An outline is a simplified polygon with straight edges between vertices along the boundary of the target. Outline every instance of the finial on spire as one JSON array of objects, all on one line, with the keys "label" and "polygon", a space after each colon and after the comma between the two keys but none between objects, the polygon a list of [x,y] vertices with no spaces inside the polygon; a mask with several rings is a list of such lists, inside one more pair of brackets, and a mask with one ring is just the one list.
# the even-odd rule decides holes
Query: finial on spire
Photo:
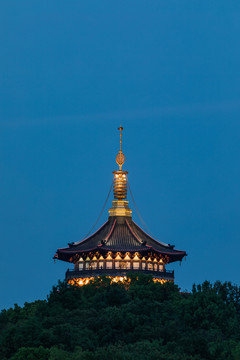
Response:
[{"label": "finial on spire", "polygon": [[114,175],[113,186],[114,201],[112,202],[113,206],[112,207],[109,211],[109,216],[117,216],[121,217],[123,216],[127,216],[131,217],[132,210],[128,207],[128,201],[126,201],[127,195],[127,176],[128,172],[122,170],[122,165],[123,165],[125,161],[125,157],[122,151],[122,134],[123,128],[120,124],[120,126],[118,129],[120,132],[120,148],[118,153],[116,157],[116,161],[119,166],[119,170],[113,172]]},{"label": "finial on spire", "polygon": [[116,161],[119,166],[119,170],[121,171],[122,169],[122,165],[123,165],[125,161],[125,157],[122,151],[122,134],[123,128],[120,124],[120,127],[118,129],[120,132],[120,149],[116,157]]},{"label": "finial on spire", "polygon": [[122,151],[122,147],[121,149],[122,145],[122,134],[123,128],[120,124],[120,127],[118,129],[120,132],[120,151]]}]

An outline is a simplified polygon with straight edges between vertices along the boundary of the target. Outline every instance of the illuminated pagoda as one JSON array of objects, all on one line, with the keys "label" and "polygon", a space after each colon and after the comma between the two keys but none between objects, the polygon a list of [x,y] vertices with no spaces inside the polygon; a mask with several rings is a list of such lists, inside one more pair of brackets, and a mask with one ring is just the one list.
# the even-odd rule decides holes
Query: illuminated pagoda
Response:
[{"label": "illuminated pagoda", "polygon": [[66,271],[66,280],[70,283],[76,283],[80,285],[88,284],[89,280],[99,276],[108,276],[114,281],[123,281],[128,273],[138,272],[152,275],[154,281],[163,283],[167,281],[174,281],[174,271],[166,271],[165,266],[170,263],[182,260],[186,255],[186,251],[175,250],[173,245],[161,243],[145,232],[132,220],[132,211],[129,207],[127,199],[127,187],[128,183],[127,176],[128,172],[121,169],[125,161],[125,157],[122,151],[122,127],[120,127],[120,149],[116,157],[116,161],[119,167],[118,171],[114,171],[113,187],[114,200],[112,202],[112,206],[109,210],[109,216],[107,221],[93,234],[79,242],[71,243],[65,248],[59,248],[53,258],[74,264],[74,269]]}]

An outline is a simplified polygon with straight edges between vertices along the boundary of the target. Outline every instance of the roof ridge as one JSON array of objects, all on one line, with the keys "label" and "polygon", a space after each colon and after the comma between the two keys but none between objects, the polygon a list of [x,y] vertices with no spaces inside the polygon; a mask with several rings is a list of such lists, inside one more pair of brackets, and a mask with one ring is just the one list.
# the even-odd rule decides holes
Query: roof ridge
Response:
[{"label": "roof ridge", "polygon": [[106,245],[109,239],[112,234],[113,231],[115,227],[116,222],[116,218],[115,221],[114,221],[110,231],[105,240],[105,243]]},{"label": "roof ridge", "polygon": [[79,241],[80,242],[76,242],[72,245],[75,246],[76,244],[76,246],[80,244],[82,244],[91,238],[103,228],[109,221],[108,219],[102,226],[91,235],[88,237],[84,239]]},{"label": "roof ridge", "polygon": [[131,227],[128,221],[127,220],[126,218],[125,221],[127,223],[128,227],[132,234],[141,245],[143,245],[143,241],[140,239],[139,238],[134,232]]},{"label": "roof ridge", "polygon": [[164,247],[169,248],[169,244],[164,243],[159,241],[155,239],[141,228],[140,226],[133,221],[132,221],[135,226],[146,235],[152,240],[158,244],[159,244]]}]

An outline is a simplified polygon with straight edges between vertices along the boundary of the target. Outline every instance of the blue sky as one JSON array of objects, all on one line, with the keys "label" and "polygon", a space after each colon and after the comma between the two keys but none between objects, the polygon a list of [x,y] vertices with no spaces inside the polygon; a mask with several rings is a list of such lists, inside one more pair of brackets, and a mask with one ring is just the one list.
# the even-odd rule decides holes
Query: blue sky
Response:
[{"label": "blue sky", "polygon": [[[2,289],[0,308],[7,307],[45,297],[53,285],[63,277],[68,265],[62,262],[53,263],[52,257],[56,249],[84,237],[96,220],[106,198],[112,179],[112,171],[116,169],[115,157],[118,150],[118,127],[121,122],[124,128],[123,147],[126,158],[125,169],[129,171],[129,181],[140,212],[149,229],[160,241],[175,244],[176,248],[186,250],[188,254],[186,262],[167,267],[175,270],[176,282],[183,289],[191,289],[193,282],[228,280],[240,285],[239,275],[240,228],[239,224],[240,180],[239,160],[240,156],[240,21],[240,1],[132,1],[128,2],[98,1],[1,1],[0,10],[0,219],[1,251],[0,274]],[[108,218],[107,210],[111,205],[110,200],[98,226]],[[132,204],[134,220],[141,225]]]}]

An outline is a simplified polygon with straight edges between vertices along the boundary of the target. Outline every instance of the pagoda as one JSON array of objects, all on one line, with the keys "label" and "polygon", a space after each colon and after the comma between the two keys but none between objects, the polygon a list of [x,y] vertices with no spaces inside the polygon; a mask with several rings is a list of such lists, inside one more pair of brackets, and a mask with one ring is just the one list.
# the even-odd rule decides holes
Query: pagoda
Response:
[{"label": "pagoda", "polygon": [[66,271],[66,280],[71,284],[85,285],[92,279],[103,275],[111,278],[113,282],[122,281],[126,278],[128,273],[142,273],[152,275],[154,281],[163,283],[167,281],[174,281],[174,271],[166,270],[166,265],[173,262],[180,261],[186,256],[186,252],[174,249],[174,245],[165,244],[156,240],[136,224],[132,219],[132,211],[127,200],[127,187],[128,183],[127,176],[128,172],[122,169],[125,159],[122,149],[122,135],[123,127],[120,125],[120,149],[116,157],[116,161],[119,167],[118,171],[113,171],[113,189],[114,199],[112,202],[112,206],[109,210],[109,216],[107,221],[93,234],[81,241],[73,243],[69,243],[67,247],[58,249],[53,258],[74,264],[74,269]]}]

